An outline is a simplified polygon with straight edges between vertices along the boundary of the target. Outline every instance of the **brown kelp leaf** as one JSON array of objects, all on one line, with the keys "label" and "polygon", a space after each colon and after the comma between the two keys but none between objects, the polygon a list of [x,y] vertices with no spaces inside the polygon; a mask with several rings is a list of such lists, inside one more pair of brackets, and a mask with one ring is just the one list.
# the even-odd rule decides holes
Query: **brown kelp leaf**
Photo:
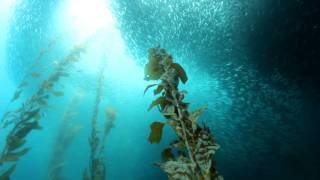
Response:
[{"label": "brown kelp leaf", "polygon": [[52,94],[58,97],[63,96],[65,94],[63,92],[59,91],[53,91]]},{"label": "brown kelp leaf", "polygon": [[154,122],[150,125],[151,131],[151,132],[149,136],[149,141],[151,144],[154,143],[159,143],[161,141],[163,128],[165,124],[161,122]]},{"label": "brown kelp leaf", "polygon": [[26,154],[30,149],[31,148],[26,148],[22,150],[17,152],[12,153],[8,153],[4,155],[4,157],[0,160],[4,162],[9,161],[16,161],[22,156]]},{"label": "brown kelp leaf", "polygon": [[144,91],[144,95],[148,90],[148,89],[152,87],[158,85],[156,84],[150,84],[152,85],[148,85]]},{"label": "brown kelp leaf", "polygon": [[12,166],[1,174],[0,177],[1,180],[10,180],[10,175],[15,171],[16,165],[12,165]]},{"label": "brown kelp leaf", "polygon": [[185,71],[182,67],[182,66],[177,63],[172,63],[171,66],[172,67],[175,69],[179,76],[179,77],[183,83],[186,83],[188,79],[187,75]]},{"label": "brown kelp leaf", "polygon": [[166,98],[161,96],[161,97],[158,98],[152,102],[148,109],[149,112],[154,106],[160,105],[163,110],[165,106],[170,103]]},{"label": "brown kelp leaf", "polygon": [[35,78],[42,76],[41,75],[41,74],[37,72],[33,72],[32,74],[31,72],[31,76]]},{"label": "brown kelp leaf", "polygon": [[40,108],[37,108],[37,109],[30,111],[26,112],[24,115],[23,119],[28,120],[35,117],[35,116],[39,114],[40,110]]},{"label": "brown kelp leaf", "polygon": [[17,90],[14,95],[12,99],[11,98],[11,102],[15,101],[16,100],[20,97],[22,91],[21,90]]},{"label": "brown kelp leaf", "polygon": [[15,134],[16,137],[21,139],[25,137],[25,136],[31,132],[31,130],[35,129],[38,130],[39,130],[43,128],[38,124],[38,121],[36,121],[34,122],[26,123],[22,128],[18,130]]},{"label": "brown kelp leaf", "polygon": [[156,95],[160,93],[161,93],[164,88],[164,86],[160,84],[154,91],[154,95]]},{"label": "brown kelp leaf", "polygon": [[8,144],[9,148],[7,149],[10,151],[12,151],[19,148],[25,144],[26,142],[26,140],[24,139],[20,139],[16,137],[13,137],[8,140],[10,140]]},{"label": "brown kelp leaf", "polygon": [[172,152],[171,148],[167,148],[163,150],[161,154],[162,155],[162,159],[165,161],[171,160],[174,159],[174,154]]}]

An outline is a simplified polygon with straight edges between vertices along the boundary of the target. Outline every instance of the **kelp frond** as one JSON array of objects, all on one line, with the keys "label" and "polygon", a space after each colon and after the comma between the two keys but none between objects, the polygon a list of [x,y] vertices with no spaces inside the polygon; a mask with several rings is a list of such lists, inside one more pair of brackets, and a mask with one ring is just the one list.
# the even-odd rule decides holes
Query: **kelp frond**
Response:
[{"label": "kelp frond", "polygon": [[[14,126],[9,132],[6,138],[5,146],[0,154],[0,168],[4,163],[15,164],[19,159],[19,158],[28,152],[30,148],[24,148],[23,146],[26,142],[27,135],[34,130],[42,129],[38,122],[41,120],[42,115],[41,111],[47,107],[47,102],[51,96],[63,95],[63,93],[55,90],[57,82],[62,78],[64,73],[67,73],[70,63],[80,60],[80,54],[85,51],[84,46],[75,46],[70,52],[67,56],[58,63],[56,67],[46,80],[43,81],[36,93],[26,100],[17,110],[9,111],[8,115],[3,118],[4,128],[8,127],[10,125]],[[13,171],[11,168],[0,173],[0,177],[5,175],[9,178]]]},{"label": "kelp frond", "polygon": [[[170,180],[179,180],[183,179],[188,180],[220,180],[224,178],[219,175],[214,166],[213,157],[219,145],[215,143],[213,136],[208,128],[203,126],[199,125],[198,120],[199,116],[208,108],[205,106],[189,113],[188,107],[188,103],[182,102],[186,94],[186,91],[180,91],[178,87],[180,81],[185,84],[188,79],[186,72],[181,65],[174,63],[171,55],[167,53],[164,49],[158,47],[149,49],[149,60],[145,67],[145,80],[162,80],[158,85],[153,84],[147,87],[146,91],[152,87],[157,86],[153,93],[156,95],[161,93],[160,97],[152,102],[148,109],[149,110],[155,106],[160,106],[159,110],[165,119],[165,122],[154,122],[151,126],[151,132],[149,138],[150,143],[159,143],[161,140],[163,126],[167,124],[171,126],[178,138],[178,139],[171,143],[169,147],[162,152],[162,156],[163,162],[156,163],[167,175]],[[178,153],[173,153],[174,148]]]},{"label": "kelp frond", "polygon": [[75,122],[76,121],[77,109],[81,101],[82,97],[79,93],[75,93],[62,116],[55,141],[51,157],[49,164],[49,171],[48,176],[49,180],[60,180],[64,179],[62,174],[62,170],[65,163],[65,157],[66,151],[67,151],[77,135],[78,135],[82,127],[81,125]]},{"label": "kelp frond", "polygon": [[105,148],[106,138],[114,124],[116,116],[116,110],[111,107],[107,107],[105,110],[106,121],[105,122],[103,134],[98,130],[97,123],[102,94],[104,78],[104,74],[105,66],[103,66],[100,72],[97,85],[96,94],[95,100],[93,108],[93,113],[91,119],[91,132],[89,140],[90,149],[89,166],[83,173],[83,180],[105,180],[106,176],[106,169],[104,151],[105,153]]}]

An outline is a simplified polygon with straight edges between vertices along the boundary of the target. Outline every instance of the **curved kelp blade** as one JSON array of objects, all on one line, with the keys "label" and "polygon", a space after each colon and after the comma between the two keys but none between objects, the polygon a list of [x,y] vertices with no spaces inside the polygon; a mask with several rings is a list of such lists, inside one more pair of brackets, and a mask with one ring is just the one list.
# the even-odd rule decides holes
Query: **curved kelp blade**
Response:
[{"label": "curved kelp blade", "polygon": [[182,66],[176,63],[172,63],[171,66],[172,67],[175,69],[178,74],[179,77],[183,83],[186,83],[188,79],[187,75],[185,71],[182,67]]},{"label": "curved kelp blade", "polygon": [[154,106],[160,105],[162,109],[168,104],[169,104],[169,101],[164,97],[160,97],[158,98],[152,102],[148,109],[149,112]]},{"label": "curved kelp blade", "polygon": [[148,85],[144,91],[144,95],[148,90],[149,89],[152,87],[158,85],[156,84],[150,84],[152,85]]}]

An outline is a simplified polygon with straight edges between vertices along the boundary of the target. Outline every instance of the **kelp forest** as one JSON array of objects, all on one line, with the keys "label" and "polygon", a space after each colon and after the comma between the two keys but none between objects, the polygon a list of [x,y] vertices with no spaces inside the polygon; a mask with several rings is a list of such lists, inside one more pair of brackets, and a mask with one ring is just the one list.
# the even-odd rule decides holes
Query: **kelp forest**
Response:
[{"label": "kelp forest", "polygon": [[319,18],[320,8],[316,1],[293,0],[289,1],[273,0],[199,0],[0,0],[0,180],[225,180],[283,180],[320,180],[319,144],[320,80]]},{"label": "kelp forest", "polygon": [[[74,64],[81,61],[81,56],[86,53],[86,43],[72,46],[68,54],[60,60],[54,62],[52,70],[48,75],[37,71],[45,65],[40,61],[60,39],[56,38],[48,45],[47,49],[41,49],[38,56],[30,67],[28,74],[25,74],[22,81],[18,86],[7,108],[7,111],[1,119],[1,134],[8,130],[5,140],[5,144],[1,151],[0,162],[0,180],[9,180],[15,170],[20,159],[33,149],[27,145],[28,136],[34,131],[41,131],[44,127],[40,125],[41,121],[45,121],[46,113],[60,104],[50,104],[51,99],[59,98],[65,95],[63,90],[64,86],[62,80],[74,75],[71,71],[74,67]],[[92,116],[89,120],[91,127],[91,134],[88,138],[88,145],[90,148],[90,152],[88,164],[88,168],[84,169],[83,179],[101,180],[106,179],[105,173],[106,169],[104,156],[105,152],[105,144],[107,140],[107,136],[115,124],[116,116],[116,110],[110,105],[102,108],[101,101],[103,101],[102,92],[104,84],[104,79],[105,69],[102,68],[97,78],[97,83],[96,94],[92,108]],[[58,125],[57,131],[52,146],[52,151],[48,165],[47,179],[54,180],[66,179],[63,174],[64,164],[66,163],[65,158],[68,149],[83,128],[83,124],[78,121],[80,112],[79,107],[84,97],[83,90],[75,88],[70,100],[61,116],[61,119],[57,119]],[[35,83],[31,81],[39,81],[38,87],[31,96],[27,97],[23,95],[28,89],[29,84]],[[104,113],[104,118],[98,118],[98,113]],[[103,122],[103,126],[98,125],[99,121]]]},{"label": "kelp forest", "polygon": [[[186,83],[188,79],[187,74],[181,65],[173,61],[173,57],[162,48],[157,47],[148,49],[148,60],[144,72],[144,79],[148,81],[158,81],[157,84],[148,85],[144,92],[144,95],[151,87],[156,87],[153,94],[158,96],[156,100],[152,101],[148,111],[157,106],[165,121],[151,123],[148,140],[150,144],[161,142],[164,125],[170,126],[174,132],[175,140],[166,148],[162,151],[160,160],[154,163],[171,179],[224,179],[218,173],[213,160],[213,156],[219,147],[214,138],[209,127],[199,125],[198,120],[200,116],[205,110],[206,106],[190,112],[188,109],[189,103],[182,101],[187,94],[187,90],[179,90],[179,82]],[[42,49],[26,75],[18,86],[8,106],[7,111],[1,119],[2,127],[1,133],[7,132],[5,144],[2,150],[0,159],[1,171],[0,180],[8,180],[14,174],[20,159],[33,149],[28,143],[28,137],[35,131],[40,133],[45,127],[42,121],[46,121],[46,114],[61,104],[51,104],[54,100],[65,96],[64,89],[64,83],[79,71],[75,71],[76,64],[80,62],[87,52],[89,41],[72,47],[69,53],[59,61],[55,61],[49,75],[38,71],[45,65],[40,61],[60,39],[56,37],[54,41],[50,42],[47,49]],[[99,71],[96,75],[95,87],[92,91],[96,94],[92,97],[93,104],[90,110],[91,115],[87,120],[90,126],[90,131],[87,144],[89,148],[87,166],[83,169],[82,178],[86,180],[102,180],[106,179],[108,171],[106,154],[108,135],[116,125],[117,111],[111,103],[105,106],[105,98],[106,79],[108,75],[104,55],[99,66]],[[52,145],[50,157],[48,161],[47,180],[59,180],[66,179],[64,168],[67,163],[66,157],[70,147],[84,128],[84,124],[80,121],[81,105],[86,95],[80,87],[74,87],[72,94],[61,113],[61,118],[57,120],[57,128]],[[34,93],[27,96],[25,94],[31,81],[39,81],[37,89],[33,89]],[[151,164],[150,168],[154,168]]]}]

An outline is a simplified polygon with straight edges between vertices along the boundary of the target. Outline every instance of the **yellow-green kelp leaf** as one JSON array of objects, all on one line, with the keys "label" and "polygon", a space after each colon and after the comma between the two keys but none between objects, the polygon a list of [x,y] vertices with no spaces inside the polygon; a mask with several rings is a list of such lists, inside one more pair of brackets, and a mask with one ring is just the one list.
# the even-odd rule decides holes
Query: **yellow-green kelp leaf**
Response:
[{"label": "yellow-green kelp leaf", "polygon": [[171,148],[167,148],[163,150],[161,154],[163,160],[166,161],[174,159],[174,154],[172,153],[172,149]]},{"label": "yellow-green kelp leaf", "polygon": [[172,63],[171,66],[172,67],[175,69],[179,76],[179,77],[183,83],[186,83],[188,79],[187,75],[185,71],[182,67],[182,66],[177,63]]},{"label": "yellow-green kelp leaf", "polygon": [[16,167],[16,165],[12,165],[9,169],[3,172],[0,172],[3,174],[0,175],[0,179],[3,180],[10,180],[10,176],[14,171]]},{"label": "yellow-green kelp leaf", "polygon": [[160,105],[163,110],[165,106],[170,103],[165,97],[162,96],[158,98],[152,102],[148,109],[149,112],[154,106]]},{"label": "yellow-green kelp leaf", "polygon": [[146,64],[144,68],[145,78],[147,80],[159,80],[162,75],[164,72],[163,66],[160,64],[161,58],[157,53],[157,52],[156,48],[151,48],[148,50],[149,54],[149,60],[147,64]]},{"label": "yellow-green kelp leaf", "polygon": [[161,67],[162,66],[156,63],[151,63],[151,62],[147,64],[146,64],[144,69],[145,77],[148,80],[159,80],[161,76],[164,72],[163,68]]},{"label": "yellow-green kelp leaf", "polygon": [[154,143],[159,143],[161,141],[163,128],[165,124],[161,122],[154,122],[150,125],[151,131],[151,132],[148,139],[151,144]]}]

